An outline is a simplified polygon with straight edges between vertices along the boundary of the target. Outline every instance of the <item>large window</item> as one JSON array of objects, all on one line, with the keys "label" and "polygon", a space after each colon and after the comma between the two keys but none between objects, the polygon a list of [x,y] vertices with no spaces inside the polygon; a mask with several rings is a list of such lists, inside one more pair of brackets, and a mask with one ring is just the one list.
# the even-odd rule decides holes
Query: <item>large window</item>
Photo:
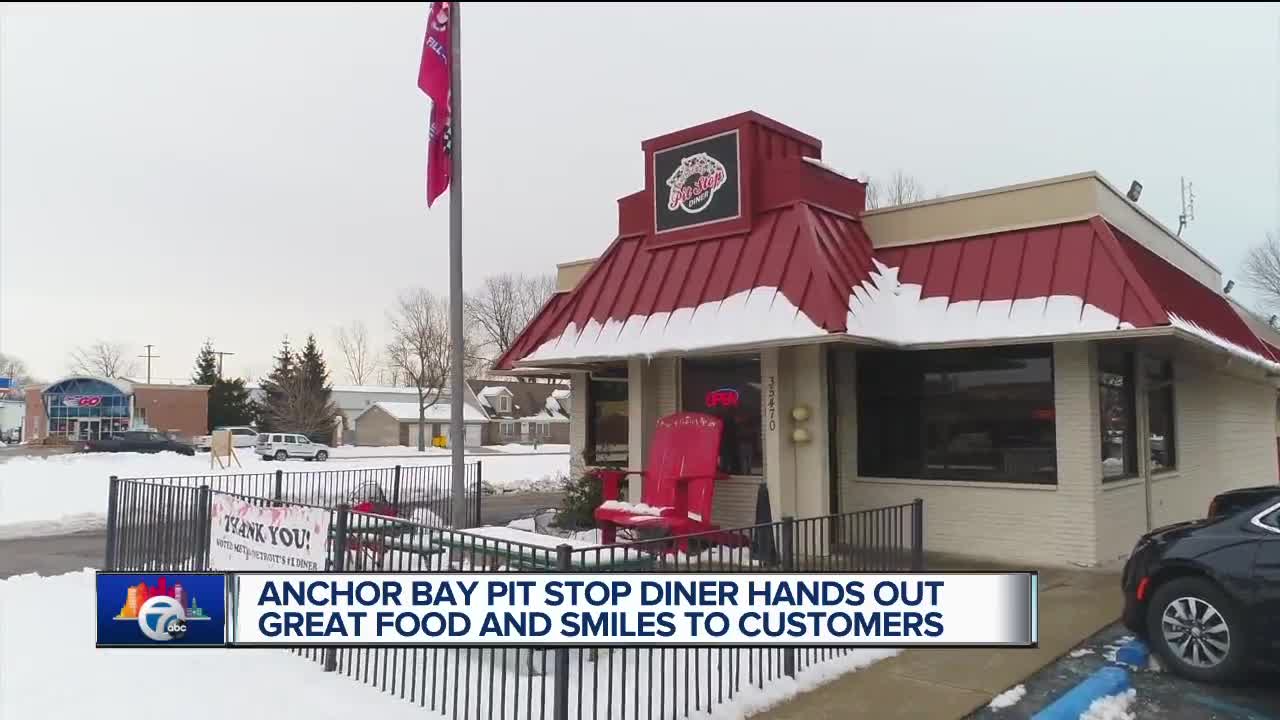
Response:
[{"label": "large window", "polygon": [[1134,357],[1132,352],[1126,350],[1101,346],[1098,354],[1099,376],[1099,405],[1101,436],[1101,457],[1103,481],[1107,482],[1135,476],[1137,472],[1137,464]]},{"label": "large window", "polygon": [[1154,472],[1176,468],[1174,384],[1172,362],[1167,360],[1150,360],[1146,367],[1151,468]]},{"label": "large window", "polygon": [[859,475],[876,477],[1056,484],[1055,416],[1052,347],[1038,346],[907,352],[859,352],[857,359],[858,437]]},{"label": "large window", "polygon": [[628,387],[626,366],[593,372],[588,387],[587,447],[586,451],[588,464],[596,465],[625,465],[628,461]]},{"label": "large window", "polygon": [[682,408],[687,411],[704,412],[721,418],[724,422],[720,463],[721,471],[734,475],[763,475],[763,455],[761,373],[759,358],[754,356],[710,359],[688,359],[682,363],[681,384]]}]

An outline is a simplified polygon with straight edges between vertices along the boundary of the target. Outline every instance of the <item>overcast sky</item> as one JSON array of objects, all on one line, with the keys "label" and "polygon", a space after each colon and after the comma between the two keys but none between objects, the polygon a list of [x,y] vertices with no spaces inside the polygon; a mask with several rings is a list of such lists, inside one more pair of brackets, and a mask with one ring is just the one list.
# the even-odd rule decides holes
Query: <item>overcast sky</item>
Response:
[{"label": "overcast sky", "polygon": [[[599,254],[616,234],[616,199],[643,186],[641,139],[751,108],[823,139],[825,159],[849,173],[874,177],[902,168],[934,192],[957,193],[1095,168],[1122,189],[1135,177],[1145,185],[1141,206],[1176,228],[1181,175],[1195,182],[1197,220],[1183,235],[1231,277],[1247,248],[1279,225],[1280,31],[1277,6],[1153,5],[1121,7],[897,6],[702,3],[618,6],[463,4],[466,280],[469,287],[490,271],[552,271],[556,262]],[[448,202],[428,212],[423,202],[427,101],[415,85],[427,4],[50,7],[9,4],[2,16],[0,94],[0,351],[20,356],[45,380],[65,373],[70,348],[96,339],[156,345],[155,377],[186,377],[205,337],[227,352],[227,372],[264,375],[284,334],[297,341],[312,331],[330,348],[335,326],[361,318],[385,341],[385,311],[399,290],[419,285],[447,294]],[[337,380],[345,381],[337,355],[329,358]]]}]

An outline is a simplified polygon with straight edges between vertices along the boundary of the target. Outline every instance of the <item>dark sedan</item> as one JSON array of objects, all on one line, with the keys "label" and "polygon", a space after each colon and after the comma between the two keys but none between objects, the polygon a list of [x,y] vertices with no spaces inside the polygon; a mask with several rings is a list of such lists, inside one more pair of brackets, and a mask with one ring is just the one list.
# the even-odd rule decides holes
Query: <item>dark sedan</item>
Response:
[{"label": "dark sedan", "polygon": [[1124,570],[1123,587],[1125,598],[1124,623],[1146,641],[1169,669],[1195,680],[1219,682],[1231,679],[1253,661],[1280,661],[1280,485],[1230,491],[1213,499],[1207,518],[1163,527],[1146,534],[1138,542]]},{"label": "dark sedan", "polygon": [[130,452],[145,453],[174,452],[188,456],[196,454],[192,444],[182,442],[155,431],[128,431],[119,433],[112,437],[85,441],[82,448],[85,452]]}]

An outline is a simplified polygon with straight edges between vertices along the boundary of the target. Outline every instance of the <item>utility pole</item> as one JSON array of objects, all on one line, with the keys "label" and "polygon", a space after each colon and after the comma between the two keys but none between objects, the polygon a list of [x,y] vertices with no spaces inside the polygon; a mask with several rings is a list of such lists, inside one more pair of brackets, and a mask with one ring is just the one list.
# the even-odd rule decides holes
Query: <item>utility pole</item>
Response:
[{"label": "utility pole", "polygon": [[236,353],[221,351],[214,351],[212,352],[218,356],[218,378],[221,380],[223,376],[223,357],[227,355],[233,355]]},{"label": "utility pole", "polygon": [[146,355],[138,356],[140,358],[147,358],[147,384],[151,384],[151,360],[159,357],[152,354],[154,345],[150,344],[145,345],[147,351]]}]

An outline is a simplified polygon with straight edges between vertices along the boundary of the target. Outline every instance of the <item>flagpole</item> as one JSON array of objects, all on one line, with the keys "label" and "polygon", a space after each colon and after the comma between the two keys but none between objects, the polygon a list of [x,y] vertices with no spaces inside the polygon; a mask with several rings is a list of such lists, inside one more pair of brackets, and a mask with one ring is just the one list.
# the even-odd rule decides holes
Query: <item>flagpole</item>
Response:
[{"label": "flagpole", "polygon": [[450,5],[449,25],[451,54],[450,63],[451,173],[449,183],[450,205],[450,331],[452,347],[450,445],[452,457],[452,525],[455,529],[467,527],[466,518],[468,504],[466,499],[464,403],[465,399],[462,270],[462,183],[461,98],[462,90],[460,66],[460,3],[455,2]]}]

